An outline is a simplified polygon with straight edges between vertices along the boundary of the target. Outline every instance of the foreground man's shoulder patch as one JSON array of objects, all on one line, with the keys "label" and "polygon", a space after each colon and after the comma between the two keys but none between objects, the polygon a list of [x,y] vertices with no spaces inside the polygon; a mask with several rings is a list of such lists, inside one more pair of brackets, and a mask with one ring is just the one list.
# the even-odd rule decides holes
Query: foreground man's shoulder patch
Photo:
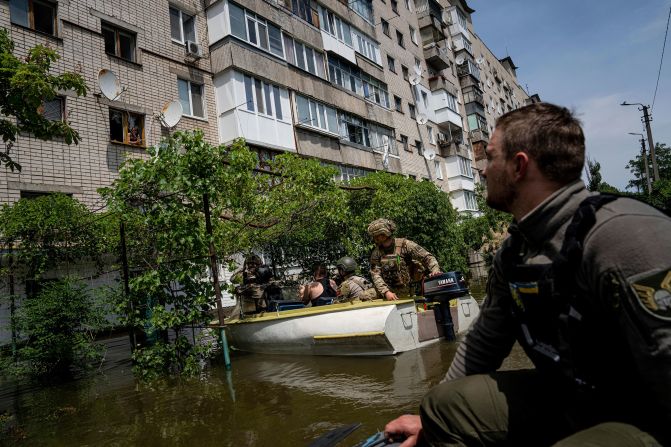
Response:
[{"label": "foreground man's shoulder patch", "polygon": [[667,321],[671,321],[671,268],[661,270],[657,270],[637,275],[628,279],[629,284],[638,299],[638,301],[645,311],[657,318],[662,319]]}]

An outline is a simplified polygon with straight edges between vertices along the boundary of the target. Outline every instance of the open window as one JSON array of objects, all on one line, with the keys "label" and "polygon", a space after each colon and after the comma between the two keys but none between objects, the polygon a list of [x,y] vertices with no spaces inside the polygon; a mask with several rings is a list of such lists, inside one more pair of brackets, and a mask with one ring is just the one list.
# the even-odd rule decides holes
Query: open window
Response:
[{"label": "open window", "polygon": [[113,55],[132,62],[136,62],[136,35],[133,33],[106,23],[102,23],[102,33],[104,37],[105,48],[105,52],[111,55]]},{"label": "open window", "polygon": [[188,41],[197,42],[196,35],[196,31],[195,16],[186,13],[174,7],[170,7],[169,10],[170,15],[171,35],[172,40],[184,44]]},{"label": "open window", "polygon": [[38,112],[45,118],[50,121],[63,121],[65,117],[65,99],[61,97],[57,97],[52,100],[43,102],[38,109]]},{"label": "open window", "polygon": [[40,0],[9,0],[10,14],[10,19],[12,23],[26,27],[46,34],[57,35],[57,4],[51,2]]},{"label": "open window", "polygon": [[144,127],[145,115],[113,109],[110,109],[109,113],[110,133],[110,142],[140,146],[145,146]]}]

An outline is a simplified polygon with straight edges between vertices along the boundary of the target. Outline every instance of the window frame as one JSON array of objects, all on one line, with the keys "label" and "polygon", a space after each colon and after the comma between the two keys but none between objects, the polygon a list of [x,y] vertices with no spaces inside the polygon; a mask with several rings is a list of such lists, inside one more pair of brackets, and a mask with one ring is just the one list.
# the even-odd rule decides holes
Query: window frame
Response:
[{"label": "window frame", "polygon": [[390,29],[389,22],[383,19],[381,19],[381,22],[383,34],[387,36],[388,37],[390,37]]},{"label": "window frame", "polygon": [[438,160],[434,160],[434,171],[435,175],[438,180],[443,180],[444,178],[441,162]]},{"label": "window frame", "polygon": [[[284,41],[281,27],[248,9],[234,2],[229,2],[228,24],[230,28],[230,35],[242,40],[248,44],[279,58],[285,59],[286,52],[284,46]],[[237,8],[242,10],[244,17],[244,23],[245,37],[233,33],[232,16],[230,12],[230,6]],[[275,30],[279,36],[279,41],[281,45],[281,54],[273,50],[271,41],[276,39],[271,39],[271,28]],[[250,36],[250,24],[254,26],[254,42]],[[262,43],[265,42],[266,48]]]},{"label": "window frame", "polygon": [[397,29],[396,32],[396,39],[397,43],[400,47],[405,49],[404,37],[402,32],[401,31]]},{"label": "window frame", "polygon": [[407,25],[409,26],[409,30],[411,41],[414,45],[418,46],[419,45],[418,42],[417,30],[413,27],[411,25]]},{"label": "window frame", "polygon": [[[190,110],[188,111],[184,109],[184,105],[182,104],[184,116],[192,118],[202,119],[206,119],[207,113],[205,102],[205,85],[200,83],[193,82],[193,81],[181,78],[177,78],[178,92],[179,97],[179,82],[185,82],[187,86],[189,99],[189,106]],[[193,86],[197,86],[200,88],[201,104],[203,115],[201,116],[193,114]],[[181,103],[181,97],[180,100]]]},{"label": "window frame", "polygon": [[185,39],[184,24],[184,15],[189,16],[193,21],[193,30],[194,42],[199,43],[196,22],[196,15],[191,15],[172,5],[169,5],[169,14],[171,10],[176,10],[179,14],[180,30],[180,39],[175,39],[172,35],[172,22],[171,25],[171,39],[172,41],[181,45],[186,45],[187,40]]},{"label": "window frame", "polygon": [[398,96],[394,95],[394,106],[396,111],[400,113],[404,113],[402,107],[402,98],[401,98]]},{"label": "window frame", "polygon": [[403,145],[403,149],[408,152],[412,152],[412,150],[409,144],[409,140],[407,136],[402,134],[400,134],[400,136],[401,144]]},{"label": "window frame", "polygon": [[[137,63],[138,56],[137,39],[137,34],[133,32],[103,21],[101,24],[101,31],[103,35],[103,39],[105,40],[105,53],[112,56],[134,63]],[[132,43],[132,58],[127,58],[121,55],[121,35],[124,35],[130,38]],[[111,53],[107,51],[107,44],[105,34],[105,30],[114,32],[115,53]]]},{"label": "window frame", "polygon": [[[42,110],[37,109],[41,116],[51,122],[66,122],[66,96],[55,96],[52,100],[48,101],[43,101],[40,107]],[[60,117],[57,119],[52,119],[46,116],[45,112],[46,104],[56,102],[57,100],[59,103],[59,111]]]},{"label": "window frame", "polygon": [[[59,23],[58,14],[58,3],[44,0],[25,0],[25,3],[28,9],[25,11],[27,22],[22,24],[12,12],[12,0],[9,0],[9,7],[10,21],[12,24],[30,29],[38,33],[50,36],[57,37],[59,32],[58,21]],[[35,9],[34,4],[36,3],[51,8],[53,14],[51,26],[52,26],[52,32],[44,31],[36,28],[35,19]],[[15,4],[15,8],[19,5]]]},{"label": "window frame", "polygon": [[[327,69],[325,60],[325,56],[323,52],[305,43],[294,38],[286,33],[282,33],[282,37],[285,59],[288,63],[302,70],[312,74],[322,79],[327,80]],[[307,57],[308,53],[306,49],[312,50],[312,63],[315,69],[313,72],[309,70],[310,66],[307,62]],[[296,47],[296,43],[301,46],[302,61],[304,62],[304,66],[299,65]],[[291,49],[289,49],[289,43],[291,43]]]},{"label": "window frame", "polygon": [[[279,85],[273,84],[245,73],[241,73],[243,77],[243,88],[245,96],[245,102],[241,104],[238,108],[250,113],[283,122],[287,122],[282,105],[282,89]],[[261,107],[259,107],[259,96],[262,102]],[[246,83],[249,78],[251,80],[251,84]],[[277,104],[279,100],[279,110]],[[250,102],[252,107],[250,110]]]},{"label": "window frame", "polygon": [[395,59],[391,56],[388,53],[387,58],[387,65],[390,72],[395,73],[396,73],[395,63]]},{"label": "window frame", "polygon": [[[299,94],[295,94],[296,102],[296,125],[302,127],[304,126],[336,136],[340,136],[339,129],[339,116],[337,109],[324,103]],[[299,107],[300,101],[305,101],[307,106],[307,111],[309,120],[303,120]],[[335,123],[332,123],[329,119],[329,111],[331,111],[335,117]],[[333,130],[331,124],[335,125],[335,130]],[[316,121],[316,125],[312,123]],[[325,124],[323,126],[319,124]]]},{"label": "window frame", "polygon": [[[147,147],[146,140],[145,129],[146,115],[142,114],[110,107],[109,110],[109,119],[111,122],[111,116],[113,112],[121,114],[122,118],[122,125],[124,137],[124,141],[116,140],[112,138],[112,129],[110,124],[109,142],[116,144],[120,144],[138,147]],[[138,116],[141,120],[140,137],[140,142],[136,143],[131,142],[129,137],[130,133],[128,129],[130,115]]]}]

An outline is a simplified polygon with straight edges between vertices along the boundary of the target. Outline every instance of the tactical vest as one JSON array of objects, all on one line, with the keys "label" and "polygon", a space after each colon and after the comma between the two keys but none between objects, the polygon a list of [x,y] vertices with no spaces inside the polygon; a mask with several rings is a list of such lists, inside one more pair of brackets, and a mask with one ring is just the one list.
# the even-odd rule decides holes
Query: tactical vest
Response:
[{"label": "tactical vest", "polygon": [[518,340],[538,370],[567,380],[570,384],[593,390],[597,384],[595,365],[594,352],[584,347],[586,341],[591,340],[603,330],[599,315],[595,315],[584,300],[580,300],[576,278],[582,259],[584,238],[595,223],[597,210],[618,197],[611,195],[596,195],[582,201],[567,228],[560,252],[554,258],[550,264],[524,264],[522,250],[523,236],[511,228],[511,242],[502,253],[502,262],[505,277],[508,281],[512,299],[510,310],[519,327]]},{"label": "tactical vest", "polygon": [[421,279],[423,272],[423,266],[417,263],[409,256],[402,254],[408,240],[404,238],[395,238],[394,247],[394,252],[390,254],[382,254],[380,264],[381,275],[387,285],[393,288],[404,287],[409,286],[411,282],[415,282]]},{"label": "tactical vest", "polygon": [[377,292],[373,285],[368,281],[364,278],[357,276],[352,276],[344,280],[352,282],[359,286],[363,291],[357,298],[362,301],[368,301],[373,300],[377,298]]}]

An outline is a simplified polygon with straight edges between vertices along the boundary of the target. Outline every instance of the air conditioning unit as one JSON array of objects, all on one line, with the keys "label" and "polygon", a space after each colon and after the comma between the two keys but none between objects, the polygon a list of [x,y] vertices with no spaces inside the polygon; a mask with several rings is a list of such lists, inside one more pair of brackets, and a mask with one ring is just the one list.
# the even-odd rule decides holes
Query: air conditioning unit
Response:
[{"label": "air conditioning unit", "polygon": [[193,58],[198,59],[202,57],[202,46],[197,43],[198,42],[190,41],[186,41],[186,52],[187,56],[189,56]]}]

